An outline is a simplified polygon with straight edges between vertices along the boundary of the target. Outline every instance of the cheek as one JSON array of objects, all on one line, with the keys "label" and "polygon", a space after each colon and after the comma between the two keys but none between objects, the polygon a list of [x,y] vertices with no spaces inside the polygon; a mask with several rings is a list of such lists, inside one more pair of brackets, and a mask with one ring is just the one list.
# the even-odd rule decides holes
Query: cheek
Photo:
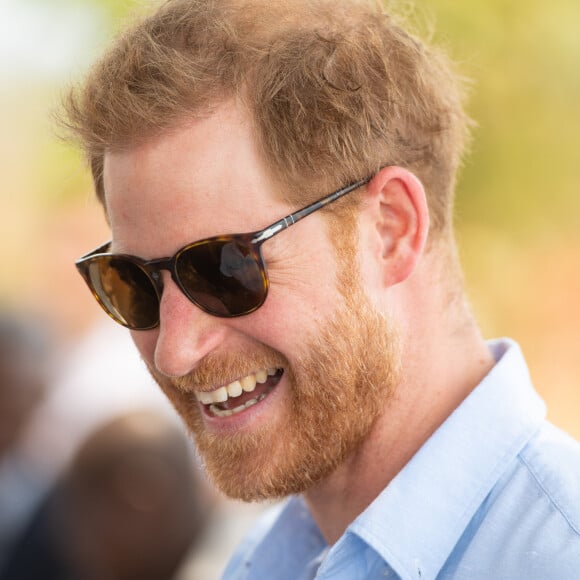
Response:
[{"label": "cheek", "polygon": [[241,318],[235,322],[239,332],[276,350],[290,360],[300,351],[300,344],[307,340],[309,335],[333,315],[339,297],[332,280],[325,282],[319,282],[314,280],[310,283],[272,284],[265,304],[256,312],[252,314],[245,320]]},{"label": "cheek", "polygon": [[326,320],[334,312],[338,295],[337,266],[335,256],[330,247],[318,248],[314,244],[309,248],[297,246],[294,252],[293,260],[289,260],[286,266],[269,269],[270,287],[268,297],[266,302],[261,310],[267,311],[272,328],[283,327],[309,326]]},{"label": "cheek", "polygon": [[157,328],[152,330],[142,331],[130,331],[132,339],[138,350],[141,356],[149,366],[153,365],[154,356],[156,344],[159,332]]}]

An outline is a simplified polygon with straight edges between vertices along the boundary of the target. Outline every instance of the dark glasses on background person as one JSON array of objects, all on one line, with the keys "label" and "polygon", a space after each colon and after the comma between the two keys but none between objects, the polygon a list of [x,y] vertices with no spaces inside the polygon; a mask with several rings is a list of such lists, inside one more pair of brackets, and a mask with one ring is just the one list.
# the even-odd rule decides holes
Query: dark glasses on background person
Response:
[{"label": "dark glasses on background person", "polygon": [[256,232],[218,236],[197,241],[183,247],[172,257],[155,259],[147,261],[135,256],[109,253],[110,241],[76,261],[76,266],[100,305],[115,321],[132,330],[143,330],[155,328],[160,322],[160,300],[163,289],[161,270],[169,270],[173,280],[189,300],[205,312],[215,316],[227,318],[249,314],[259,308],[265,301],[269,286],[266,266],[261,249],[263,243],[300,220],[369,182],[370,177],[346,186]]}]

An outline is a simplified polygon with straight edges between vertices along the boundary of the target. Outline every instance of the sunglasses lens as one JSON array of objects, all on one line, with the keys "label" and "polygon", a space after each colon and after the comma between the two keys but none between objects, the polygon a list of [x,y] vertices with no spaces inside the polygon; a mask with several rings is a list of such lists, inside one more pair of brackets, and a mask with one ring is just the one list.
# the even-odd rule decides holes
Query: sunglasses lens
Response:
[{"label": "sunglasses lens", "polygon": [[181,285],[189,298],[210,314],[223,317],[233,317],[249,313],[260,307],[266,298],[268,283],[258,249],[238,239],[224,237],[207,240],[187,247],[178,255],[176,269]]},{"label": "sunglasses lens", "polygon": [[145,272],[136,264],[125,258],[107,257],[102,256],[91,262],[88,268],[88,275],[94,291],[103,307],[116,321],[133,330],[151,328],[157,325],[159,321],[159,301],[155,287]]}]

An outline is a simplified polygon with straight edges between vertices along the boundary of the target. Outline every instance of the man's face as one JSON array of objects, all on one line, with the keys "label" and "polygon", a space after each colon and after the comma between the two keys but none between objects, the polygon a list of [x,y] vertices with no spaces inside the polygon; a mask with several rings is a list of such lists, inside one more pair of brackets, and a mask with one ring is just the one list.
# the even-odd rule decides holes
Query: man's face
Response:
[{"label": "man's face", "polygon": [[[392,391],[397,363],[395,333],[371,305],[361,287],[353,260],[337,260],[323,217],[317,213],[265,243],[263,249],[271,285],[266,303],[253,314],[231,319],[216,318],[201,311],[183,295],[165,271],[158,329],[133,332],[133,338],[150,370],[191,431],[210,475],[226,495],[248,500],[300,493],[327,476],[356,449],[369,433]],[[279,200],[254,148],[250,123],[238,108],[221,107],[213,116],[185,124],[178,130],[130,151],[106,155],[104,182],[113,238],[113,251],[132,254],[148,259],[169,256],[187,243],[210,236],[258,230],[294,210]]]}]

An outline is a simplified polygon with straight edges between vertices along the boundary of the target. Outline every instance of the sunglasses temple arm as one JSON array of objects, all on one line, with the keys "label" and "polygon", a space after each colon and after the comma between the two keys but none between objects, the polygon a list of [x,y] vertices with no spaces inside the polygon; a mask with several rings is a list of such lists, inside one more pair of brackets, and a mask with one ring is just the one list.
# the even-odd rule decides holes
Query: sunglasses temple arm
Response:
[{"label": "sunglasses temple arm", "polygon": [[252,241],[255,244],[260,244],[314,212],[326,206],[369,182],[372,177],[369,177],[358,181],[338,190],[319,200],[279,220],[256,234]]}]

